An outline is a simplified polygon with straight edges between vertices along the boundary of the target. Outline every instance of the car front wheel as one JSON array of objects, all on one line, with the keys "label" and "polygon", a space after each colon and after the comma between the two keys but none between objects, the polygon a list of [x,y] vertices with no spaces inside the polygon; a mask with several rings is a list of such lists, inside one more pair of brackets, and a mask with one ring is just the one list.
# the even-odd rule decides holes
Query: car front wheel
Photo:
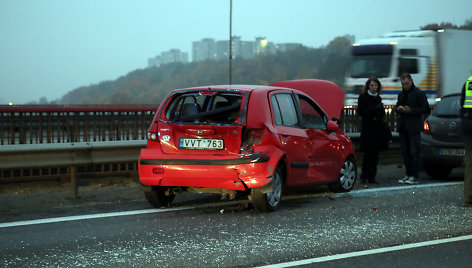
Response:
[{"label": "car front wheel", "polygon": [[251,194],[253,207],[258,211],[265,212],[274,211],[279,205],[282,197],[283,187],[283,174],[279,166],[274,172],[272,184],[273,188],[273,192],[266,193],[264,194],[259,188],[255,188],[251,189]]},{"label": "car front wheel", "polygon": [[176,195],[169,190],[172,190],[168,187],[154,186],[151,191],[144,191],[145,197],[148,202],[152,205],[157,208],[167,207],[170,206]]},{"label": "car front wheel", "polygon": [[331,191],[336,192],[347,192],[351,191],[354,186],[356,180],[357,174],[357,168],[356,163],[354,157],[350,156],[345,160],[345,161],[342,167],[341,168],[337,181],[329,185],[328,186]]}]

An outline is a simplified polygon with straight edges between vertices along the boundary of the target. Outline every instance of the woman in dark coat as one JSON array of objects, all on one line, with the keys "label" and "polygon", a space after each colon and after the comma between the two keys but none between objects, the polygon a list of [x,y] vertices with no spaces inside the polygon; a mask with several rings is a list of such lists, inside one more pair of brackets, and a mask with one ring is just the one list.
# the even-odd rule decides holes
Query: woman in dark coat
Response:
[{"label": "woman in dark coat", "polygon": [[384,136],[385,124],[384,125],[385,111],[380,95],[382,88],[382,86],[379,80],[375,77],[370,77],[365,84],[361,94],[359,95],[357,112],[361,118],[361,149],[364,153],[362,167],[361,180],[362,182],[377,183],[376,178],[379,151],[385,149],[386,143]]}]

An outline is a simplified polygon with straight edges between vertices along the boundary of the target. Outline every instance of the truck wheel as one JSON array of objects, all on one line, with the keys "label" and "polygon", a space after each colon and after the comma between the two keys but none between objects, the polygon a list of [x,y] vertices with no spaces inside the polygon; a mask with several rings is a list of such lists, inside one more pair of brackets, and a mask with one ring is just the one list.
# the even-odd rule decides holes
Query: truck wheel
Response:
[{"label": "truck wheel", "polygon": [[251,189],[251,194],[253,207],[258,211],[263,212],[267,212],[276,210],[280,203],[282,195],[284,178],[281,170],[278,166],[274,173],[272,182],[273,188],[273,192],[266,193],[262,193],[261,189],[257,188]]},{"label": "truck wheel", "polygon": [[[151,191],[144,191],[145,197],[148,202],[152,205],[157,208],[167,207],[170,206],[175,197],[174,193],[168,191],[169,187],[154,186]],[[168,192],[167,194],[165,193]]]},{"label": "truck wheel", "polygon": [[434,179],[447,179],[452,170],[452,167],[437,165],[438,164],[434,165],[424,165],[424,169],[427,174]]},{"label": "truck wheel", "polygon": [[357,169],[356,165],[355,160],[352,156],[349,156],[345,161],[342,167],[341,168],[339,176],[337,181],[333,183],[328,185],[328,187],[331,191],[336,192],[348,192],[353,189],[356,180],[357,174]]}]

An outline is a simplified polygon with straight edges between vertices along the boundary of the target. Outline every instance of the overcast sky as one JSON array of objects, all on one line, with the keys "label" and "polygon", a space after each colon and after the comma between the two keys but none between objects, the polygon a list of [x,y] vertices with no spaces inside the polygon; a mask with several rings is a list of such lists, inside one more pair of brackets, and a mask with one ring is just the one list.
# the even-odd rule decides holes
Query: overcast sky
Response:
[{"label": "overcast sky", "polygon": [[[78,87],[115,79],[134,70],[145,68],[148,59],[175,47],[191,55],[191,43],[205,38],[220,40],[229,40],[229,0],[17,0],[0,0],[0,104],[23,104],[44,97],[49,101],[59,99],[68,92]],[[416,29],[429,23],[449,22],[459,25],[472,18],[472,0],[397,0],[393,1],[373,0],[318,1],[314,0],[233,0],[233,34],[249,41],[260,36],[266,37],[270,42],[281,43],[293,42],[316,48],[327,45],[336,36],[353,35],[358,39],[377,36],[387,31]]]}]

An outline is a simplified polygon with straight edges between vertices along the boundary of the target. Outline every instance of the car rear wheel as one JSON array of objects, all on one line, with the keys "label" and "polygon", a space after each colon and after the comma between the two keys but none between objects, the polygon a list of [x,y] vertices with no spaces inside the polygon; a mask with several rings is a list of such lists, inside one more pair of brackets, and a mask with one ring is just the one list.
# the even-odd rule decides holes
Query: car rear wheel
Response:
[{"label": "car rear wheel", "polygon": [[169,192],[169,187],[166,187],[154,186],[151,191],[146,191],[144,192],[146,200],[152,205],[157,208],[166,207],[170,206],[175,197],[175,193]]},{"label": "car rear wheel", "polygon": [[437,165],[438,164],[434,165],[427,164],[429,165],[424,165],[424,169],[427,174],[434,179],[445,179],[448,177],[452,170],[452,167]]},{"label": "car rear wheel", "polygon": [[251,194],[253,207],[258,211],[265,212],[274,211],[279,205],[281,200],[283,189],[283,184],[284,180],[282,170],[278,167],[275,171],[273,177],[272,186],[273,184],[273,192],[263,193],[260,188],[255,188],[251,189]]},{"label": "car rear wheel", "polygon": [[356,180],[357,174],[357,168],[356,163],[354,157],[350,156],[345,160],[345,161],[342,167],[341,168],[340,173],[338,179],[335,183],[328,185],[329,189],[334,192],[347,192],[351,190],[354,186]]}]

